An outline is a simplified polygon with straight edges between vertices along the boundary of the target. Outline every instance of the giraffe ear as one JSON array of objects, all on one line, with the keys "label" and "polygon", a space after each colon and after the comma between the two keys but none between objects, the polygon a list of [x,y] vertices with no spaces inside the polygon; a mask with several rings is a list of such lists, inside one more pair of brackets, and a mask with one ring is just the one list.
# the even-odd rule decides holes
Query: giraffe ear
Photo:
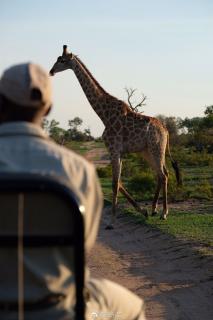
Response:
[{"label": "giraffe ear", "polygon": [[68,54],[68,55],[71,60],[73,58],[73,54],[71,53]]},{"label": "giraffe ear", "polygon": [[63,55],[64,55],[68,54],[67,49],[67,45],[63,45]]}]

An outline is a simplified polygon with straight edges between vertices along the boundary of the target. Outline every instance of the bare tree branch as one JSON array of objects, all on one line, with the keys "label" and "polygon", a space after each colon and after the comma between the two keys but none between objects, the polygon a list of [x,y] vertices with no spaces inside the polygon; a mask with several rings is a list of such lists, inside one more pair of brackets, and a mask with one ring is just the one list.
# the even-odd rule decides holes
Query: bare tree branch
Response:
[{"label": "bare tree branch", "polygon": [[125,90],[127,94],[127,98],[129,105],[132,109],[134,109],[134,105],[133,107],[131,100],[136,90],[137,89],[129,88],[126,87]]},{"label": "bare tree branch", "polygon": [[147,96],[145,96],[142,92],[142,100],[134,107],[136,110],[140,107],[147,105],[144,103],[147,98]]},{"label": "bare tree branch", "polygon": [[127,100],[130,107],[134,112],[138,112],[143,113],[143,111],[141,111],[137,110],[141,107],[145,106],[146,104],[144,103],[147,98],[147,96],[145,96],[142,92],[142,99],[139,103],[138,102],[135,106],[133,101],[132,103],[132,99],[136,91],[136,89],[131,88],[127,88],[126,86],[125,90],[127,94]]}]

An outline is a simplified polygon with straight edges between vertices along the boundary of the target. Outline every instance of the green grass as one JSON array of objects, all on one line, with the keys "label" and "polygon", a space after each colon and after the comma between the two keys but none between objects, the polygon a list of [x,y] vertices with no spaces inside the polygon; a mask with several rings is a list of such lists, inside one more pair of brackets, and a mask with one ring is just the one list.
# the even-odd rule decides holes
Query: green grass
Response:
[{"label": "green grass", "polygon": [[133,216],[136,222],[158,229],[164,233],[169,234],[175,237],[188,241],[192,241],[210,248],[213,247],[213,214],[201,214],[189,212],[180,212],[171,210],[169,215],[166,221],[158,219],[160,217],[149,217],[147,220],[133,209],[125,209],[124,212],[128,215]]},{"label": "green grass", "polygon": [[99,141],[94,141],[93,146],[97,148],[106,148],[106,147],[104,143],[105,142]]},{"label": "green grass", "polygon": [[89,149],[85,144],[84,142],[72,141],[68,143],[67,142],[65,146],[70,149],[74,151],[79,154],[84,155]]},{"label": "green grass", "polygon": [[[65,144],[66,147],[74,151],[83,156],[90,150],[93,149],[103,148],[105,147],[103,142],[95,141],[70,141]],[[99,160],[97,159],[99,158],[95,159],[93,160]]]},{"label": "green grass", "polygon": [[110,201],[110,199],[112,192],[111,188],[112,184],[111,179],[107,178],[99,178],[99,179],[101,183],[102,190],[104,195],[104,199],[105,198]]},{"label": "green grass", "polygon": [[184,167],[182,171],[183,171],[183,175],[184,183],[187,184],[196,184],[199,180],[199,182],[204,180],[209,181],[211,182],[213,178],[213,169],[212,167],[204,166],[199,167],[199,166],[197,167]]},{"label": "green grass", "polygon": [[[213,246],[213,214],[209,213],[205,213],[205,209],[202,202],[199,207],[199,203],[198,205],[197,212],[191,212],[170,210],[168,218],[166,221],[159,219],[159,216],[151,217],[151,215],[147,221],[140,213],[138,213],[132,208],[128,206],[126,208],[122,209],[124,213],[134,218],[135,223],[140,223],[159,230],[163,233],[168,234],[182,240],[189,241],[202,247],[203,252],[202,250],[201,254],[213,254],[211,250]],[[105,201],[105,205],[111,205],[112,194],[111,185],[111,179],[107,178],[100,178],[101,183]],[[119,196],[118,203],[127,204],[127,201],[123,196]],[[203,214],[199,213],[199,208],[202,207]],[[208,207],[208,200],[205,204],[206,207]],[[206,212],[208,212],[207,208]]]}]

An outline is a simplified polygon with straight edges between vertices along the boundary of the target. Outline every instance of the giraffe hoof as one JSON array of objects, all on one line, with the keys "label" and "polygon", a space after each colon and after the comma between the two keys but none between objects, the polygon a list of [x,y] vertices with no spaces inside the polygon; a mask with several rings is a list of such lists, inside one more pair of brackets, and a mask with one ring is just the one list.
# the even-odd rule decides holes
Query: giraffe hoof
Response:
[{"label": "giraffe hoof", "polygon": [[110,224],[106,226],[105,229],[106,230],[113,230],[114,228],[115,227],[111,224]]},{"label": "giraffe hoof", "polygon": [[167,216],[165,215],[161,215],[160,218],[162,220],[167,220]]}]

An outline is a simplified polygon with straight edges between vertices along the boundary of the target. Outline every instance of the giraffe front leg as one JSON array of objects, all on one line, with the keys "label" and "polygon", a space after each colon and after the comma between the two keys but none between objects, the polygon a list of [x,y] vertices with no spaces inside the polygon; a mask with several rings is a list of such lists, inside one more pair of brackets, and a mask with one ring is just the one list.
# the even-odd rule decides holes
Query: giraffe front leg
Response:
[{"label": "giraffe front leg", "polygon": [[114,229],[114,225],[116,218],[116,214],[117,200],[119,188],[119,183],[121,172],[121,167],[122,163],[119,155],[115,154],[117,155],[112,155],[111,161],[112,167],[112,190],[113,194],[112,199],[112,210],[110,219],[110,223],[106,226],[106,229]]},{"label": "giraffe front leg", "polygon": [[157,186],[153,201],[152,206],[152,216],[154,216],[158,213],[157,210],[159,196],[161,187],[161,181],[159,177],[158,179]]}]

